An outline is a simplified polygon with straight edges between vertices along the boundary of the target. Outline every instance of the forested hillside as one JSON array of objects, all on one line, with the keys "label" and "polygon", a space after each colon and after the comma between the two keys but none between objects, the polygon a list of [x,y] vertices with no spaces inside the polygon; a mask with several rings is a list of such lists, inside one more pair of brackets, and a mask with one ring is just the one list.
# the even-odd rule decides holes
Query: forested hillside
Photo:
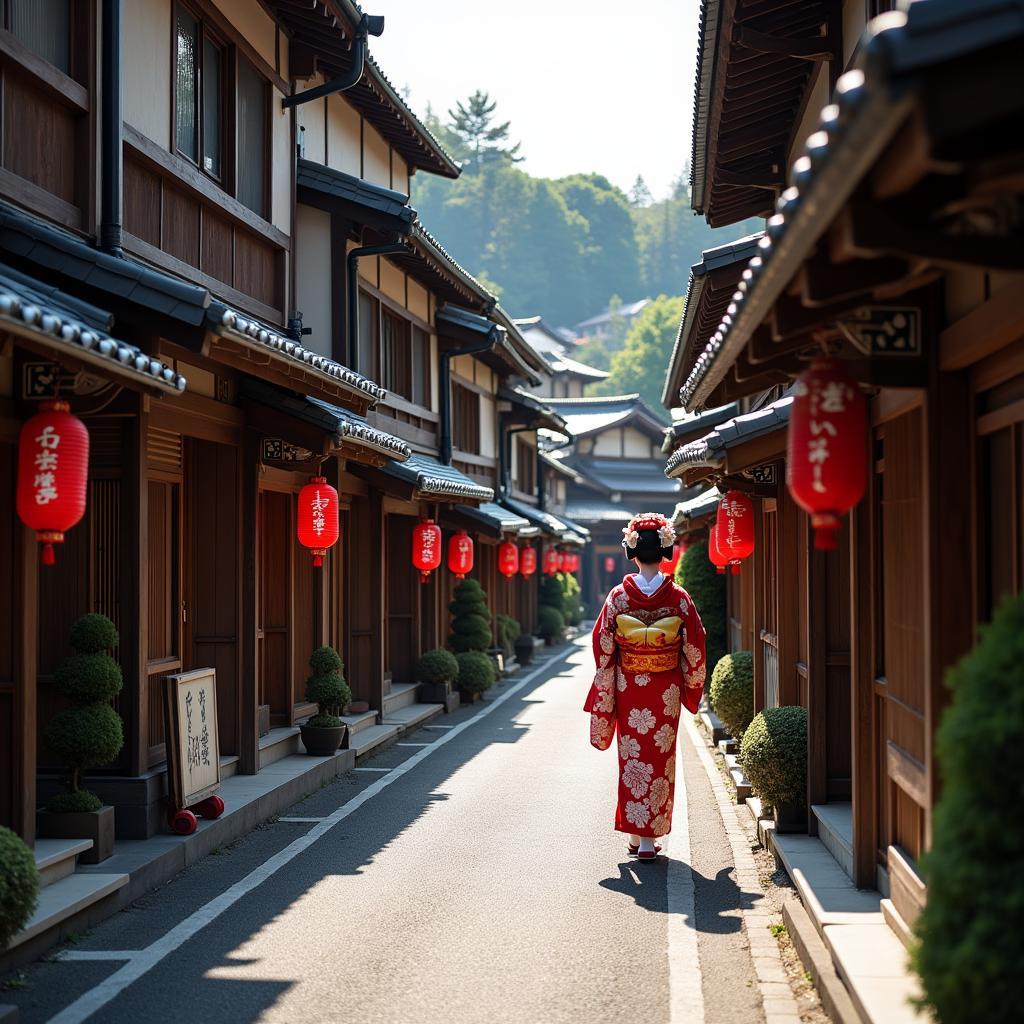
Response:
[{"label": "forested hillside", "polygon": [[495,119],[495,102],[479,91],[441,118],[428,111],[427,124],[464,168],[456,182],[421,174],[414,178],[413,203],[427,229],[437,235],[460,263],[499,292],[503,305],[515,316],[543,315],[550,324],[570,326],[606,308],[614,295],[627,302],[646,296],[684,294],[690,265],[698,259],[703,249],[732,240],[761,226],[756,220],[714,232],[689,209],[688,174],[681,172],[670,197],[655,202],[640,178],[628,195],[599,173],[582,173],[559,179],[534,178],[517,167],[521,157],[510,123]]}]

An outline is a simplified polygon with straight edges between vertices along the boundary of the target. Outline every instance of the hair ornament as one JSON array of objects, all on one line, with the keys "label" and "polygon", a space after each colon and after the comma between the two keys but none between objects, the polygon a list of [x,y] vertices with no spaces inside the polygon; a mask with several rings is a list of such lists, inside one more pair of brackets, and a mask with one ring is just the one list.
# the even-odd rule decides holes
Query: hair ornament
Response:
[{"label": "hair ornament", "polygon": [[623,547],[628,548],[635,548],[639,540],[639,531],[644,530],[657,530],[662,547],[672,547],[675,542],[675,531],[671,524],[664,515],[657,513],[643,513],[633,517],[623,530]]}]

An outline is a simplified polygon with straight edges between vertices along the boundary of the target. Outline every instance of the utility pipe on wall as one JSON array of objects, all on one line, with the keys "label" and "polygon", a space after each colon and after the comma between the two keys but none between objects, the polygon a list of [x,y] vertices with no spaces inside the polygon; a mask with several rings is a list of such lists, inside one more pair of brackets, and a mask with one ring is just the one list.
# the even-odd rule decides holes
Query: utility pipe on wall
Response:
[{"label": "utility pipe on wall", "polygon": [[98,245],[104,251],[118,256],[122,255],[122,199],[123,165],[122,136],[123,113],[122,92],[122,0],[104,0],[101,29],[102,56],[101,87],[101,185]]},{"label": "utility pipe on wall", "polygon": [[359,247],[350,251],[347,258],[347,303],[348,325],[348,366],[357,372],[366,373],[358,364],[359,318],[358,261],[361,257],[402,253],[409,251],[406,246],[399,242]]}]

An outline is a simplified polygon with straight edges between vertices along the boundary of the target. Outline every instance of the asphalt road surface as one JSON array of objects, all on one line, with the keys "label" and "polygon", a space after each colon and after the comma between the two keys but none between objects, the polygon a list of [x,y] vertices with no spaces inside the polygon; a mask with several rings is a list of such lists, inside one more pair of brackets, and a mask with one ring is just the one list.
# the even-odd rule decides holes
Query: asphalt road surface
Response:
[{"label": "asphalt road surface", "polygon": [[22,988],[0,993],[0,1001],[18,1004],[23,1022],[130,1024],[168,1022],[358,1022],[362,1024],[450,1024],[568,1022],[575,1024],[688,1024],[765,1021],[734,881],[732,853],[707,776],[686,730],[679,730],[686,798],[678,785],[674,831],[657,863],[640,864],[626,856],[624,837],[612,830],[616,782],[614,749],[600,753],[588,745],[588,717],[580,710],[593,674],[589,644],[580,643],[542,665],[500,684],[485,703],[439,719],[232,845],[210,856],[69,946],[73,960],[52,957],[24,970]]}]

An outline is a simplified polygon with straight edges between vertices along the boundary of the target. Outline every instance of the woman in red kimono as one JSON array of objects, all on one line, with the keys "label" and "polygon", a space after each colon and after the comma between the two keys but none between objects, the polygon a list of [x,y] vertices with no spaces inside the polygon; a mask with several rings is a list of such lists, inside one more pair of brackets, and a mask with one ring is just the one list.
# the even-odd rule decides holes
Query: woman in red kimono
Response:
[{"label": "woman in red kimono", "polygon": [[676,774],[676,741],[681,706],[691,713],[697,711],[705,681],[705,632],[697,610],[686,591],[659,571],[659,561],[671,557],[675,531],[663,515],[649,513],[634,517],[623,531],[626,557],[634,561],[639,571],[626,577],[608,595],[593,632],[593,648],[598,670],[584,708],[591,713],[591,744],[601,751],[609,748],[617,731],[619,782],[615,829],[629,834],[628,853],[646,861],[654,860],[659,849],[654,840],[670,832]]}]

